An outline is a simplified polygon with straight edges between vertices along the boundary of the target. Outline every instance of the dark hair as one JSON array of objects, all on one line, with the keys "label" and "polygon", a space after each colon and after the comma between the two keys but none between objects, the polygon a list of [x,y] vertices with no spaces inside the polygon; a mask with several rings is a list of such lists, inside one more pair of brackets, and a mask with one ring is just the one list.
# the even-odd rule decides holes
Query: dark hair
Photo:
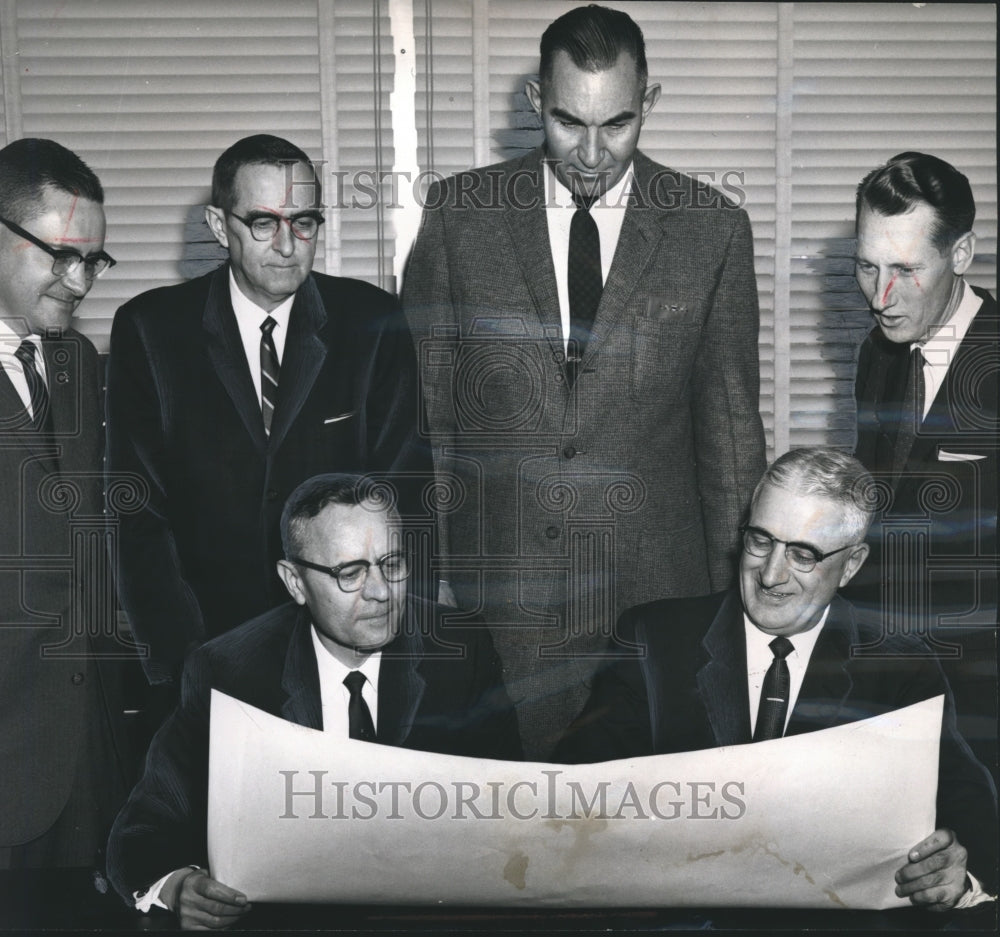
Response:
[{"label": "dark hair", "polygon": [[301,547],[302,529],[306,521],[316,517],[323,509],[332,504],[351,506],[365,505],[373,510],[394,511],[395,493],[383,480],[376,481],[373,477],[349,473],[328,473],[314,476],[299,484],[288,498],[284,506],[280,521],[280,530],[282,545],[286,558],[297,555]]},{"label": "dark hair", "polygon": [[880,214],[890,216],[905,214],[921,202],[929,205],[935,210],[935,222],[931,236],[933,245],[941,252],[947,251],[958,238],[971,230],[975,219],[975,203],[968,179],[952,165],[934,156],[916,152],[904,152],[893,157],[883,166],[870,172],[859,184],[856,197],[856,224],[863,205]]},{"label": "dark hair", "polygon": [[857,459],[838,449],[818,446],[793,449],[776,459],[767,469],[754,490],[750,504],[751,513],[766,483],[801,494],[817,494],[840,504],[844,511],[844,518],[860,539],[865,536],[872,520],[877,494],[873,477]]},{"label": "dark hair", "polygon": [[555,54],[559,51],[567,53],[578,68],[592,72],[602,71],[613,67],[622,53],[626,53],[634,59],[640,84],[645,87],[648,75],[644,38],[641,30],[631,18],[623,12],[593,4],[573,9],[551,23],[542,35],[540,46],[540,80],[544,82],[551,77]]},{"label": "dark hair", "polygon": [[38,215],[42,209],[42,198],[46,189],[56,189],[100,204],[104,203],[104,192],[98,177],[75,153],[52,140],[40,138],[25,138],[12,142],[0,151],[0,215],[18,225]]},{"label": "dark hair", "polygon": [[314,197],[306,207],[319,207],[322,201],[321,182],[310,159],[303,150],[285,139],[269,134],[258,134],[243,138],[224,151],[215,163],[212,180],[212,205],[228,211],[235,207],[235,179],[238,171],[242,166],[255,164],[278,166],[292,166],[296,163],[303,163],[311,168],[312,181],[297,180],[295,185],[312,186]]}]

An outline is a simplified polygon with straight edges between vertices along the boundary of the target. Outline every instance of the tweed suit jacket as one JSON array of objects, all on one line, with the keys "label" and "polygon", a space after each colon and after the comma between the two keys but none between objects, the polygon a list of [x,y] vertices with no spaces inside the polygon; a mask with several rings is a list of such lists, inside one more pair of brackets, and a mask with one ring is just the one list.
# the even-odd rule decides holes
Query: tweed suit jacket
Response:
[{"label": "tweed suit jacket", "polygon": [[[313,729],[323,729],[319,677],[308,612],[290,602],[202,646],[188,657],[179,706],[153,739],[144,774],[115,823],[109,843],[108,862],[109,878],[130,905],[133,893],[173,870],[193,863],[208,867],[206,841],[210,691],[214,688],[276,716]],[[377,741],[381,744],[446,754],[519,760],[521,756],[516,717],[502,682],[499,663],[487,629],[452,627],[441,622],[448,610],[434,603],[428,609],[434,627],[427,634],[416,625],[415,604],[424,600],[410,599],[400,636],[384,648],[379,671]]]},{"label": "tweed suit jacket", "polygon": [[94,766],[106,779],[106,788],[124,793],[125,769],[120,667],[135,651],[115,638],[112,595],[109,591],[101,485],[100,373],[97,352],[87,338],[69,329],[58,338],[47,338],[42,342],[50,400],[51,432],[37,432],[5,370],[0,369],[0,706],[0,795],[5,806],[0,812],[0,847],[21,845],[42,835],[52,826],[67,802],[78,764],[93,754],[81,743],[87,722],[106,721],[114,734],[115,758],[111,763]]},{"label": "tweed suit jacket", "polygon": [[393,297],[364,282],[312,273],[300,287],[292,307],[270,437],[266,433],[229,295],[227,266],[196,280],[140,294],[118,310],[112,330],[107,392],[108,476],[135,483],[137,508],[120,514],[119,595],[136,636],[151,649],[144,666],[152,683],[177,679],[185,653],[192,647],[288,599],[274,566],[281,553],[279,519],[286,498],[299,483],[318,473],[340,471],[431,475],[430,454],[417,443],[418,401],[411,335]]},{"label": "tweed suit jacket", "polygon": [[[614,545],[609,566],[585,573],[596,586],[616,585],[611,613],[649,598],[724,588],[731,582],[739,517],[764,466],[764,441],[758,409],[758,309],[748,217],[712,190],[635,153],[634,168],[639,195],[628,208],[580,373],[572,388],[567,385],[556,283],[545,217],[541,150],[526,157],[455,177],[431,188],[404,284],[403,304],[416,340],[421,378],[440,467],[461,477],[467,489],[464,503],[446,516],[448,546],[453,556],[567,557],[575,537],[604,536],[609,522],[614,526]],[[535,607],[551,605],[565,578],[548,573],[523,584],[522,597]]]},{"label": "tweed suit jacket", "polygon": [[[739,590],[704,597],[653,602],[627,611],[620,622],[620,632],[642,650],[640,656],[608,664],[598,676],[589,700],[558,746],[555,760],[568,763],[593,762],[751,743],[745,632]],[[874,643],[883,636],[879,621],[865,618],[850,602],[836,596],[814,649],[785,733],[786,737],[853,722],[945,694],[939,766],[938,825],[953,829],[969,852],[969,869],[989,887],[996,888],[997,794],[987,770],[976,760],[956,728],[951,690],[936,660],[927,653],[915,657],[916,638],[896,635],[881,645],[879,656],[851,656],[851,648]]]}]

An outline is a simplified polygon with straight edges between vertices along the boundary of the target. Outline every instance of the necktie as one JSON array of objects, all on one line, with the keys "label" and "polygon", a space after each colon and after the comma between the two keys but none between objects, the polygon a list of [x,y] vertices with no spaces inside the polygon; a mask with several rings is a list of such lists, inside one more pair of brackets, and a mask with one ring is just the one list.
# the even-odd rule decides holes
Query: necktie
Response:
[{"label": "necktie", "polygon": [[573,199],[577,207],[571,222],[568,258],[568,288],[570,311],[570,336],[571,342],[568,373],[570,383],[575,381],[577,370],[591,332],[603,289],[599,231],[589,209],[594,200],[574,194]]},{"label": "necktie", "polygon": [[754,742],[783,737],[790,693],[790,676],[785,657],[794,650],[793,643],[783,636],[778,636],[771,641],[769,645],[775,657],[766,673],[763,683],[755,731],[753,737]]},{"label": "necktie", "polygon": [[29,390],[32,413],[32,424],[35,430],[42,430],[46,424],[49,408],[49,395],[45,384],[37,370],[35,360],[36,345],[30,340],[24,339],[15,352],[15,356],[21,363],[24,376]]},{"label": "necktie", "polygon": [[367,678],[359,671],[354,669],[344,679],[344,685],[348,688],[350,695],[348,708],[349,730],[350,739],[375,742],[375,730],[370,711],[362,695],[362,689]]},{"label": "necktie", "polygon": [[260,327],[262,334],[260,345],[261,388],[261,404],[265,433],[269,435],[275,407],[280,366],[272,335],[273,330],[277,323],[271,316],[267,316]]},{"label": "necktie", "polygon": [[893,476],[898,477],[903,471],[923,419],[925,400],[925,389],[923,371],[925,359],[920,348],[916,346],[910,350],[906,375],[906,382],[903,392],[893,464]]}]

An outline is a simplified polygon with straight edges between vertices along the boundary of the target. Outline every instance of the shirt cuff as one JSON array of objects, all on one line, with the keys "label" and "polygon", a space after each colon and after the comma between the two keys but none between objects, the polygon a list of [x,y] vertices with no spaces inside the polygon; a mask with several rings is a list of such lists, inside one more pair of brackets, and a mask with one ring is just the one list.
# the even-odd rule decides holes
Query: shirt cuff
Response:
[{"label": "shirt cuff", "polygon": [[[144,914],[148,914],[153,906],[167,910],[171,910],[160,899],[160,894],[166,882],[179,869],[169,872],[147,889],[138,891],[133,894],[136,910]],[[192,865],[184,868],[198,870],[200,866]]]},{"label": "shirt cuff", "polygon": [[955,906],[956,910],[966,909],[990,901],[995,901],[996,897],[991,895],[984,890],[980,882],[972,874],[967,872],[967,876],[971,886],[962,896]]}]

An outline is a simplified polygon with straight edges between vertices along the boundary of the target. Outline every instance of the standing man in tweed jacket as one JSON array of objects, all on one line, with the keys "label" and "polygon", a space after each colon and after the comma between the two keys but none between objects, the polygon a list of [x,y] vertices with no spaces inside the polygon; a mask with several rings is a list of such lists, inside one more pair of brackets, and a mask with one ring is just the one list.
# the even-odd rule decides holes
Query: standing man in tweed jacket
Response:
[{"label": "standing man in tweed jacket", "polygon": [[521,159],[464,173],[431,187],[404,286],[403,302],[415,339],[438,474],[455,486],[442,531],[448,577],[460,606],[485,613],[504,661],[505,680],[517,705],[527,757],[543,758],[586,696],[586,686],[601,655],[632,652],[611,636],[616,615],[630,605],[660,597],[703,594],[730,586],[737,543],[733,533],[765,463],[763,432],[758,410],[758,310],[751,229],[746,214],[708,186],[653,162],[636,149],[642,123],[659,98],[660,86],[648,83],[643,34],[626,14],[591,5],[573,10],[552,23],[542,37],[540,77],[525,92],[544,123],[545,146]]}]

